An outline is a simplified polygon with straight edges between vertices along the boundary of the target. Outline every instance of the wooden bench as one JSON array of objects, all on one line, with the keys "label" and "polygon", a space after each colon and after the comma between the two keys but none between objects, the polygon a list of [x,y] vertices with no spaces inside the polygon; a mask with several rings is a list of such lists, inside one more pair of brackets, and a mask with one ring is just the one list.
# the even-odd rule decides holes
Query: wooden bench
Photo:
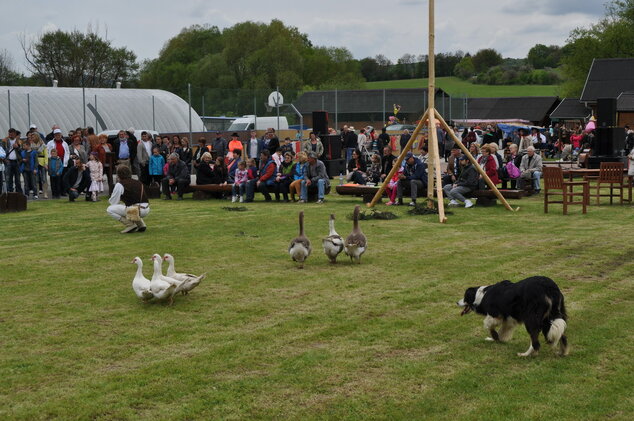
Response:
[{"label": "wooden bench", "polygon": [[370,203],[374,197],[379,190],[379,186],[371,186],[352,184],[346,184],[344,185],[340,185],[336,187],[337,194],[342,195],[346,195],[359,196],[363,197],[364,203]]},{"label": "wooden bench", "polygon": [[[477,204],[480,206],[494,206],[497,202],[497,197],[492,190],[476,190],[467,195],[468,197],[477,198]],[[499,189],[499,191],[505,199],[520,199],[528,194],[527,193],[526,190],[517,190]]]},{"label": "wooden bench", "polygon": [[[186,188],[185,193],[193,192],[193,200],[204,200],[217,197],[217,193],[227,193],[230,195],[232,192],[232,184],[227,184],[217,185],[219,184],[200,185],[191,185]],[[317,201],[317,189],[308,189],[308,201]],[[331,188],[329,185],[325,190],[325,195],[329,195]],[[260,193],[257,189],[254,193]]]},{"label": "wooden bench", "polygon": [[193,192],[193,200],[204,200],[217,197],[217,193],[227,193],[231,194],[232,190],[232,184],[211,184],[207,185],[191,185],[186,188],[185,193]]},{"label": "wooden bench", "polygon": [[[379,186],[371,186],[348,184],[346,185],[340,185],[336,187],[336,190],[339,195],[345,195],[362,196],[365,203],[369,203],[374,197],[379,189]],[[475,190],[469,194],[469,197],[473,197],[480,200],[477,202],[485,206],[495,204],[496,194],[491,190]],[[522,190],[515,190],[499,189],[500,192],[505,199],[520,199],[526,195],[526,191]]]}]

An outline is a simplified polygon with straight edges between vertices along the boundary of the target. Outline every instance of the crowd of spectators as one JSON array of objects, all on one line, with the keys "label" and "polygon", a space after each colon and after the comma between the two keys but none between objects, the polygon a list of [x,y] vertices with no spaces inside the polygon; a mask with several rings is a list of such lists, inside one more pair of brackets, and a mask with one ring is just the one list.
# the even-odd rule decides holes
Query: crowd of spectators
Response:
[{"label": "crowd of spectators", "polygon": [[[182,199],[192,181],[192,171],[197,185],[231,185],[231,193],[225,193],[229,189],[216,192],[217,197],[230,196],[233,202],[249,202],[254,200],[255,192],[260,192],[265,200],[308,201],[308,191],[316,192],[317,202],[323,202],[330,182],[324,163],[320,159],[325,153],[324,143],[313,133],[298,144],[287,137],[281,142],[274,129],[269,129],[259,138],[254,130],[246,141],[241,141],[236,132],[227,141],[220,132],[213,133],[210,140],[203,136],[199,138],[197,147],[191,149],[188,137],[160,136],[143,131],[137,140],[134,129],[120,130],[116,136],[95,135],[93,128],[78,128],[65,134],[55,125],[46,136],[33,124],[26,133],[11,128],[0,145],[0,185],[4,191],[21,192],[34,199],[63,196],[72,201],[85,194],[86,200],[97,201],[105,186],[107,166],[126,165],[145,186],[155,186],[165,199]],[[475,126],[454,132],[494,185],[512,189],[530,187],[539,194],[543,155],[554,158],[571,159],[583,149],[593,147],[594,133],[583,131],[580,126],[570,130],[556,124],[546,131],[518,129],[506,136],[493,124],[480,133]],[[395,159],[393,147],[404,148],[412,137],[406,129],[397,141],[389,136],[384,127],[379,135],[371,126],[357,131],[344,125],[340,133],[346,165],[345,178],[347,182],[363,185],[379,185],[391,172]],[[389,204],[401,204],[403,194],[409,192],[413,206],[420,192],[427,188],[428,145],[425,135],[421,144],[417,145],[418,155],[409,153],[388,183]],[[462,177],[462,171],[469,167],[450,135],[437,126],[438,148],[447,165],[442,178],[443,187],[460,188],[450,203],[465,202],[461,198],[467,186],[472,190],[487,188],[481,176],[473,177],[473,171]],[[628,131],[632,139],[630,147],[634,147],[634,132]]]}]

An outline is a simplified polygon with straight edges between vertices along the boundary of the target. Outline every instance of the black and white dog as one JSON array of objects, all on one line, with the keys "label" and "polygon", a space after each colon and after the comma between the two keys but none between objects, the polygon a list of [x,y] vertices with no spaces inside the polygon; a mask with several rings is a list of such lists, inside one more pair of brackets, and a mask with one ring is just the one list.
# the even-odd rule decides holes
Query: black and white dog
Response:
[{"label": "black and white dog", "polygon": [[[511,340],[514,329],[523,322],[531,338],[531,344],[527,351],[517,355],[524,357],[539,353],[540,345],[538,337],[541,330],[547,342],[555,348],[559,344],[559,354],[563,356],[568,355],[568,345],[565,333],[567,317],[562,293],[552,279],[541,276],[533,276],[515,283],[505,280],[494,285],[468,288],[463,297],[456,305],[463,307],[462,315],[467,314],[472,310],[479,314],[486,316],[484,320],[484,327],[489,331],[491,336],[487,340],[505,342]],[[500,331],[495,331],[498,326]]]}]

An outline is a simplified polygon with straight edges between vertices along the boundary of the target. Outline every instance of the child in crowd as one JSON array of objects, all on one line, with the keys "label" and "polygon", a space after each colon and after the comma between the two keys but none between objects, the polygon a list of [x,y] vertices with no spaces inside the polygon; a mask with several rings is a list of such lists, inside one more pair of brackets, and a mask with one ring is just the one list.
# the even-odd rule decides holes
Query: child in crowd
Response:
[{"label": "child in crowd", "polygon": [[307,161],[307,156],[306,152],[302,151],[296,154],[296,163],[294,166],[292,174],[293,180],[290,184],[289,189],[291,195],[291,199],[294,203],[296,201],[295,194],[301,196],[301,182],[304,178],[308,164]]},{"label": "child in crowd", "polygon": [[149,172],[150,178],[152,182],[161,183],[163,176],[163,169],[165,165],[165,158],[161,155],[159,147],[155,146],[152,150],[152,155],[150,156],[149,167]]},{"label": "child in crowd", "polygon": [[89,192],[91,192],[91,201],[96,202],[98,198],[98,194],[103,191],[103,166],[98,159],[98,152],[91,152],[88,161],[87,166],[90,172],[91,184],[89,188]]},{"label": "child in crowd", "polygon": [[367,175],[367,179],[368,183],[372,183],[376,185],[376,184],[380,182],[381,176],[381,157],[377,154],[373,154],[371,158],[371,164],[368,170]]},{"label": "child in crowd", "polygon": [[233,194],[232,198],[232,202],[236,202],[239,196],[239,202],[243,204],[246,190],[246,184],[248,180],[248,173],[245,161],[240,161],[236,170],[234,180],[235,180],[232,189]]},{"label": "child in crowd", "polygon": [[57,148],[51,148],[50,153],[48,164],[48,168],[53,199],[59,199],[62,192],[62,183],[63,161],[58,157]]},{"label": "child in crowd", "polygon": [[251,158],[247,160],[248,168],[248,180],[251,180],[257,178],[258,172],[255,159]]},{"label": "child in crowd", "polygon": [[38,200],[38,186],[36,181],[38,169],[37,151],[31,149],[31,142],[27,141],[23,144],[23,148],[20,152],[21,156],[21,162],[19,168],[19,170],[24,180],[24,193],[28,198],[29,191],[33,190],[33,198]]},{"label": "child in crowd", "polygon": [[386,203],[387,206],[395,204],[396,199],[398,183],[401,175],[403,174],[403,168],[400,168],[393,176],[386,187],[386,193],[389,198],[389,202]]}]

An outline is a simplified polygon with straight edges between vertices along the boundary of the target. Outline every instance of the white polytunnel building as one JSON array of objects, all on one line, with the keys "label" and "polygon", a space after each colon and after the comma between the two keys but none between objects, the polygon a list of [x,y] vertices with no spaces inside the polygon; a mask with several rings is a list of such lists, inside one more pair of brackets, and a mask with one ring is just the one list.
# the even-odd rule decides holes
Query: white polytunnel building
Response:
[{"label": "white polytunnel building", "polygon": [[[49,133],[52,126],[57,123],[64,133],[79,127],[93,127],[97,133],[107,130],[118,130],[133,127],[138,130],[155,130],[161,133],[182,133],[190,131],[190,107],[186,101],[174,94],[163,90],[141,89],[72,88],[50,87],[0,86],[0,134],[5,135],[10,126],[25,133],[34,123],[42,133]],[[191,113],[191,132],[200,132],[206,130],[200,117],[192,108]]]}]

